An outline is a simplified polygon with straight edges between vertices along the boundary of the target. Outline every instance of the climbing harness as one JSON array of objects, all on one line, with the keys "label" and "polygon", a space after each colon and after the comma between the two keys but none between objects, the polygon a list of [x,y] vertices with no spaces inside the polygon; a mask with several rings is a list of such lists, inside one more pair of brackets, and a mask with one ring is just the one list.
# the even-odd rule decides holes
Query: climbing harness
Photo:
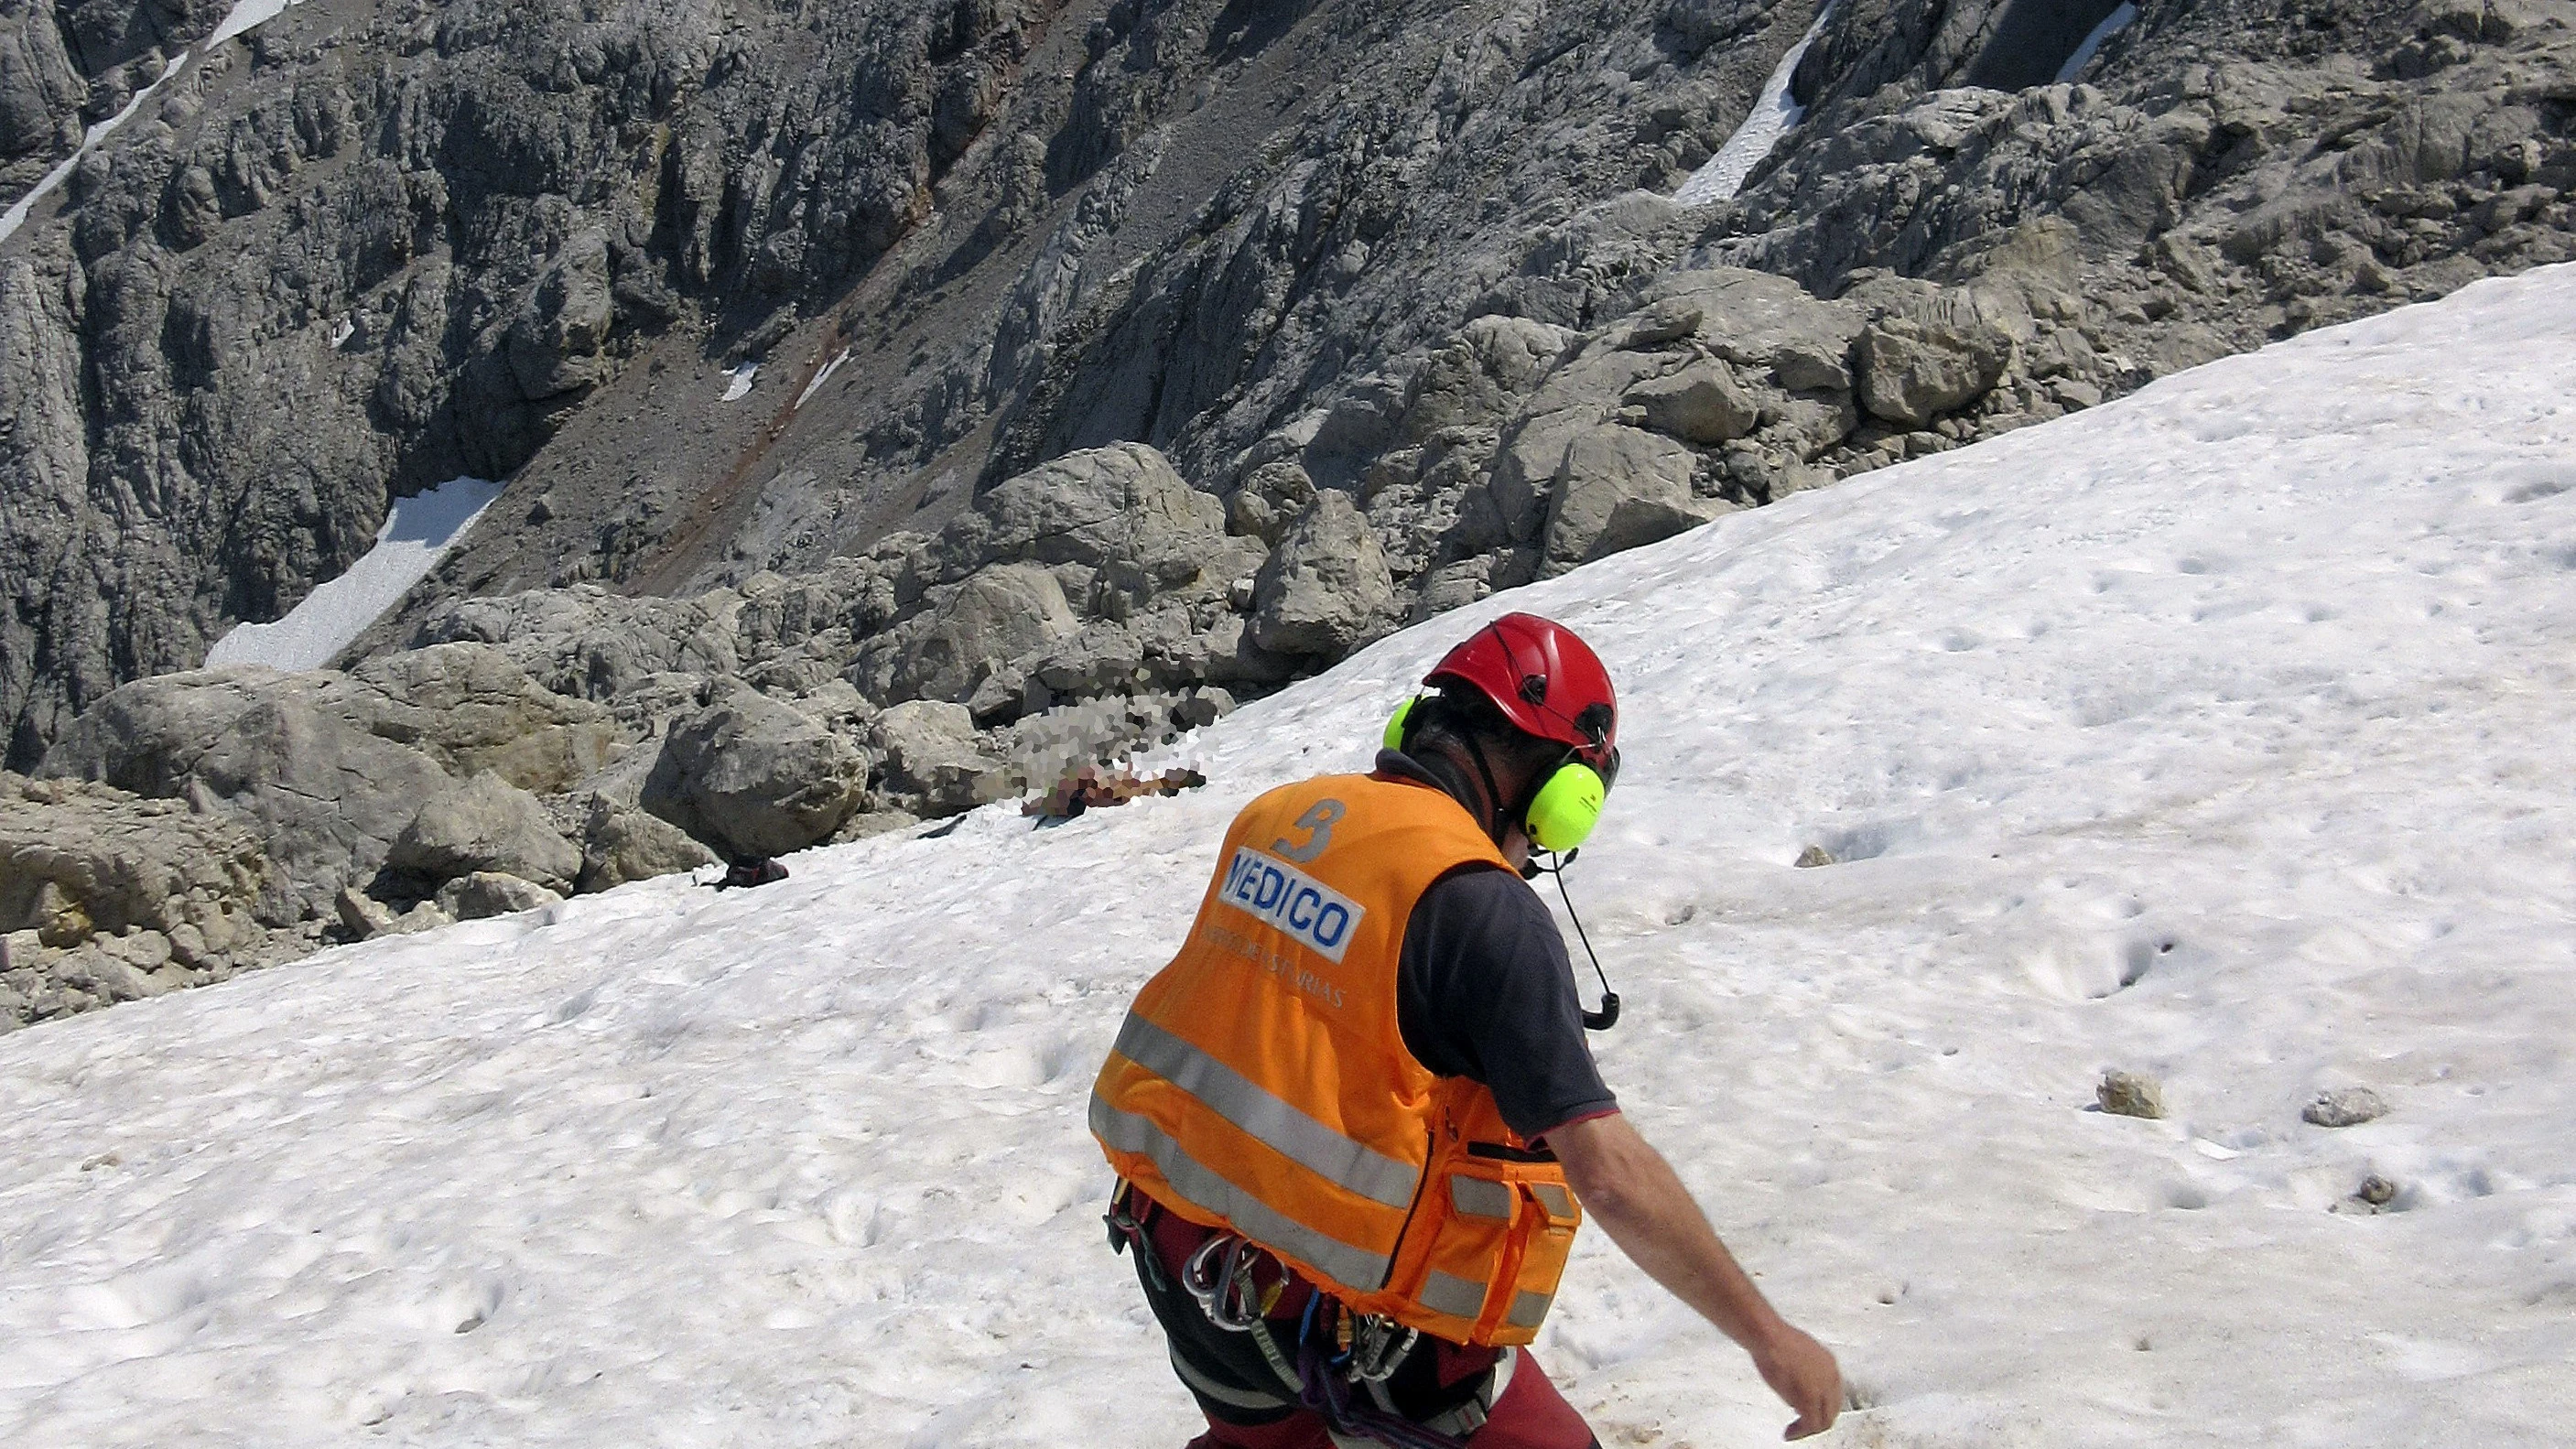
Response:
[{"label": "climbing harness", "polygon": [[1121,1178],[1103,1220],[1109,1231],[1109,1245],[1114,1253],[1125,1253],[1132,1244],[1139,1263],[1151,1285],[1158,1291],[1168,1291],[1170,1283],[1147,1235],[1144,1222],[1135,1215],[1129,1205],[1134,1193],[1133,1185]]},{"label": "climbing harness", "polygon": [[[1183,1262],[1178,1282],[1215,1328],[1251,1338],[1278,1383],[1283,1401],[1319,1415],[1335,1435],[1401,1449],[1457,1449],[1485,1423],[1511,1378],[1518,1350],[1505,1348],[1478,1395],[1420,1423],[1398,1412],[1387,1384],[1422,1344],[1420,1331],[1379,1315],[1353,1313],[1322,1291],[1310,1291],[1292,1340],[1284,1344],[1268,1318],[1292,1280],[1288,1269],[1262,1247],[1231,1232],[1219,1232],[1197,1246]],[[1157,1290],[1172,1287],[1152,1243],[1147,1218],[1138,1214],[1133,1185],[1121,1180],[1104,1217],[1113,1251],[1135,1250]]]},{"label": "climbing harness", "polygon": [[1184,1265],[1182,1284],[1217,1329],[1249,1335],[1292,1400],[1323,1418],[1336,1435],[1369,1439],[1393,1449],[1461,1449],[1464,1438],[1485,1422],[1492,1397],[1460,1405],[1429,1426],[1398,1414],[1386,1384],[1421,1341],[1419,1331],[1378,1315],[1352,1314],[1323,1292],[1311,1293],[1300,1316],[1293,1356],[1272,1331],[1265,1312],[1280,1298],[1280,1286],[1263,1291],[1256,1280],[1256,1266],[1271,1255],[1235,1234],[1220,1234],[1198,1247]]}]

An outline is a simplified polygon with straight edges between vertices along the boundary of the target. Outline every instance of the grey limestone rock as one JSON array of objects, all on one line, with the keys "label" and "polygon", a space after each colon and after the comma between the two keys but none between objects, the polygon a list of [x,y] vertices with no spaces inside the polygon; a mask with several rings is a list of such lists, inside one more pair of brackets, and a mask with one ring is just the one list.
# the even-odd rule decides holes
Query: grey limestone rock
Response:
[{"label": "grey limestone rock", "polygon": [[1255,538],[1273,547],[1316,497],[1316,486],[1305,468],[1296,461],[1282,459],[1262,464],[1247,474],[1228,501],[1228,528],[1233,534]]},{"label": "grey limestone rock", "polygon": [[342,931],[351,940],[363,940],[394,931],[401,916],[389,906],[353,886],[342,888],[335,900],[335,907]]},{"label": "grey limestone rock", "polygon": [[871,727],[871,739],[883,755],[885,791],[915,806],[911,813],[926,816],[954,814],[995,799],[1009,786],[1002,762],[987,751],[970,714],[963,706],[933,701],[915,701],[890,707],[877,716]]},{"label": "grey limestone rock", "polygon": [[1330,490],[1319,495],[1285,536],[1257,575],[1249,636],[1262,649],[1281,655],[1337,658],[1392,626],[1394,610],[1393,582],[1382,550],[1348,494]]},{"label": "grey limestone rock", "polygon": [[578,889],[584,893],[603,891],[629,882],[692,870],[715,862],[715,857],[685,832],[642,810],[622,807],[606,796],[593,795],[588,810]]},{"label": "grey limestone rock", "polygon": [[486,872],[509,874],[564,894],[583,869],[582,851],[556,831],[542,804],[536,798],[488,771],[453,785],[427,800],[392,844],[385,863],[389,870],[414,876],[433,887],[460,876]]},{"label": "grey limestone rock", "polygon": [[1866,409],[1876,417],[1918,428],[1985,395],[2002,377],[2011,349],[2010,339],[1987,327],[1926,325],[1904,317],[1888,317],[1866,328],[1859,339],[1860,395]]},{"label": "grey limestone rock", "polygon": [[453,778],[423,754],[357,727],[315,702],[310,682],[263,669],[244,668],[169,675],[124,686],[85,713],[46,756],[39,777],[94,780],[154,798],[179,798],[243,826],[261,841],[272,869],[261,895],[260,918],[273,926],[330,914],[342,884],[371,877],[422,804]]},{"label": "grey limestone rock", "polygon": [[607,238],[601,230],[590,230],[573,237],[532,285],[503,342],[509,368],[524,398],[539,402],[587,390],[601,380],[609,365],[600,352],[615,321]]},{"label": "grey limestone rock", "polygon": [[90,87],[66,51],[64,30],[53,0],[8,0],[0,5],[0,167],[11,184],[0,184],[0,200],[15,200],[58,155],[67,153],[80,139],[79,110],[89,98]]},{"label": "grey limestone rock", "polygon": [[2322,1091],[2302,1109],[2302,1120],[2312,1125],[2330,1128],[2350,1127],[2375,1120],[2387,1114],[2389,1108],[2384,1099],[2370,1088],[2356,1086]]},{"label": "grey limestone rock", "polygon": [[[494,872],[477,872],[453,879],[440,888],[434,903],[425,903],[451,921],[470,921],[534,910],[558,903],[564,898],[560,894],[514,875]],[[434,917],[423,920],[421,927],[409,927],[409,914],[396,923],[396,930],[424,929],[439,923]]]},{"label": "grey limestone rock", "polygon": [[1011,663],[1075,635],[1081,627],[1055,574],[1034,563],[989,564],[964,579],[947,597],[888,642],[877,697],[891,701],[919,698],[966,704],[995,679],[1007,698],[1017,700],[1026,669],[1012,670]]},{"label": "grey limestone rock", "polygon": [[1156,586],[1180,584],[1196,576],[1202,559],[1225,535],[1225,506],[1214,496],[1191,487],[1155,447],[1130,442],[1070,454],[1007,479],[975,500],[973,509],[940,533],[939,553],[953,578],[994,562],[1076,564],[1095,569],[1133,570]]},{"label": "grey limestone rock", "polygon": [[[109,786],[71,780],[36,781],[0,773],[0,932],[34,929],[76,937],[141,929],[160,935],[227,911],[247,916],[264,889],[269,868],[256,837],[236,824],[190,811],[183,801],[145,799]],[[57,923],[75,915],[83,928],[73,930]]]},{"label": "grey limestone rock", "polygon": [[724,689],[715,701],[672,726],[640,797],[644,808],[723,854],[737,858],[781,856],[825,841],[863,802],[871,761],[853,742],[790,707],[741,687]]},{"label": "grey limestone rock", "polygon": [[1696,497],[1693,482],[1700,455],[1673,438],[1615,424],[1588,429],[1570,441],[1551,493],[1543,573],[1559,573],[1610,554],[1663,539],[1733,510],[1721,499]]},{"label": "grey limestone rock", "polygon": [[1743,437],[1752,431],[1760,418],[1760,405],[1736,381],[1724,364],[1699,360],[1668,376],[1645,380],[1628,388],[1623,401],[1640,408],[1645,427],[1692,444],[1713,445]]},{"label": "grey limestone rock", "polygon": [[2096,1101],[2101,1111],[2111,1114],[2147,1119],[2160,1119],[2167,1115],[2161,1085],[2153,1076],[2114,1069],[2106,1073],[2096,1087]]},{"label": "grey limestone rock", "polygon": [[254,918],[270,868],[252,833],[218,817],[195,813],[184,802],[148,799],[82,780],[37,780],[0,773],[0,988],[0,1029],[196,985],[302,954],[312,946],[304,937],[266,931]]},{"label": "grey limestone rock", "polygon": [[316,699],[375,735],[417,749],[460,778],[488,771],[520,789],[553,794],[606,765],[624,747],[625,735],[608,708],[542,688],[499,646],[460,642],[392,653],[358,664],[346,677],[323,684]]},{"label": "grey limestone rock", "polygon": [[1468,320],[1452,341],[1432,351],[1425,365],[1412,378],[1407,403],[1396,428],[1399,439],[1418,444],[1449,427],[1495,427],[1511,414],[1579,338],[1570,328],[1519,317],[1485,316]]}]

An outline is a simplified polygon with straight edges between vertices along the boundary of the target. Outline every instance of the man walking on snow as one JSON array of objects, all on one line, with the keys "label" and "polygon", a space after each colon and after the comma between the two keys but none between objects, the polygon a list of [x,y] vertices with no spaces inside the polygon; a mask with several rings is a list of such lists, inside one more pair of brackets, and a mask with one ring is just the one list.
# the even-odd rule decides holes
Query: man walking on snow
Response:
[{"label": "man walking on snow", "polygon": [[1763,1378],[1797,1414],[1787,1438],[1823,1432],[1841,1408],[1840,1372],[1830,1352],[1781,1318],[1742,1272],[1666,1161],[1628,1124],[1592,1062],[1568,958],[1549,914],[1519,877],[1534,846],[1563,860],[1592,828],[1617,769],[1615,696],[1598,658],[1569,629],[1514,613],[1485,626],[1441,661],[1391,723],[1372,774],[1321,778],[1267,792],[1237,816],[1186,944],[1138,996],[1096,1085],[1089,1122],[1120,1178],[1109,1219],[1167,1336],[1172,1364],[1211,1425],[1191,1449],[1331,1449],[1374,1442],[1406,1449],[1586,1449],[1593,1435],[1526,1352],[1551,1302],[1586,1205],[1637,1264],[1748,1351]]}]

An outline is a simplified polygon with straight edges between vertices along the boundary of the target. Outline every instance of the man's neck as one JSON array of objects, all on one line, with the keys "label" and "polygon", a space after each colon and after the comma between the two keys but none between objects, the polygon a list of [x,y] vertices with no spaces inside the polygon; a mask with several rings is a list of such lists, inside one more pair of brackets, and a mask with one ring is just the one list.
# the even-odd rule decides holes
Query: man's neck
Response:
[{"label": "man's neck", "polygon": [[1477,769],[1475,761],[1463,751],[1443,744],[1412,756],[1470,815],[1489,836],[1495,835],[1497,802],[1489,797],[1483,771]]}]

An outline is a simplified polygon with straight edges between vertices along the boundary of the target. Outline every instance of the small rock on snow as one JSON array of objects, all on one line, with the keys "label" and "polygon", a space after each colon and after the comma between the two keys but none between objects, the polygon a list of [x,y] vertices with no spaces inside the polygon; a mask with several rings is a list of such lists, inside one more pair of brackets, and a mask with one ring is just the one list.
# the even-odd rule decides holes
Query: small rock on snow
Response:
[{"label": "small rock on snow", "polygon": [[2117,1070],[2106,1073],[2097,1086],[2096,1095],[2100,1110],[2106,1113],[2153,1120],[2163,1118],[2166,1114],[2159,1082],[2151,1076]]}]

